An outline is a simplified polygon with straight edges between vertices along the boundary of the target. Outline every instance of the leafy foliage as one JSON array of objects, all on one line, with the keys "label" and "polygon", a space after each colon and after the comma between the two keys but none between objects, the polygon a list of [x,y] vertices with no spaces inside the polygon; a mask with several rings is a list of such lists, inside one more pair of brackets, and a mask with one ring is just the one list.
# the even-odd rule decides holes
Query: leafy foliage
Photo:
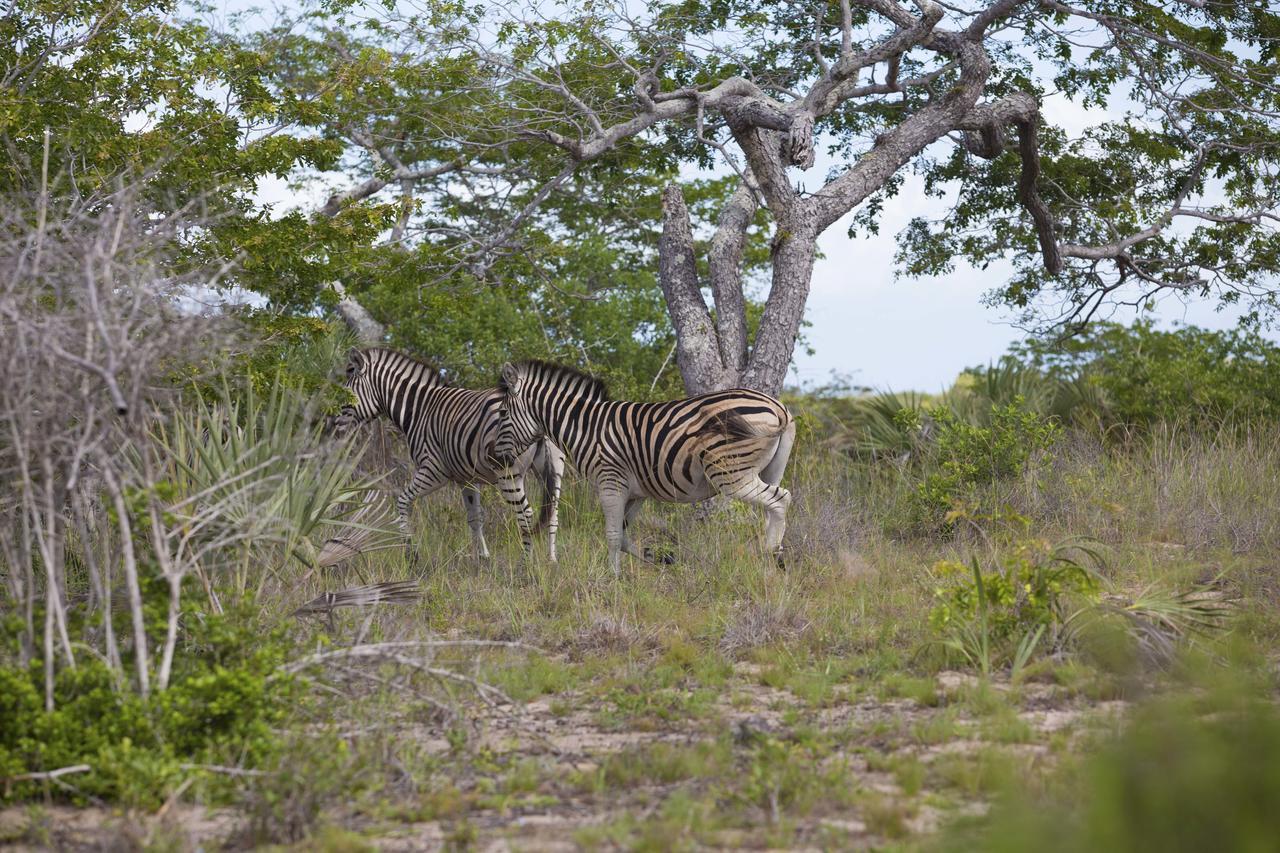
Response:
[{"label": "leafy foliage", "polygon": [[1157,329],[1149,320],[1132,325],[1104,324],[1092,328],[1087,334],[1061,341],[1030,341],[1014,350],[1028,369],[1044,370],[1048,376],[1098,390],[1104,401],[1098,412],[1109,422],[1145,426],[1160,422],[1214,423],[1227,420],[1274,419],[1280,416],[1280,347],[1249,327],[1216,332],[1189,325],[1171,330]]},{"label": "leafy foliage", "polygon": [[307,563],[314,559],[316,534],[336,526],[361,526],[347,517],[373,487],[374,482],[357,478],[355,467],[359,455],[350,440],[325,441],[322,424],[311,414],[311,403],[278,376],[268,397],[261,398],[250,383],[240,393],[225,384],[211,402],[197,396],[155,435],[158,446],[169,456],[175,506],[194,513],[211,513],[197,535],[216,541],[223,535],[237,556],[246,548],[258,549],[268,542],[279,542],[284,554],[295,556]]},{"label": "leafy foliage", "polygon": [[[55,686],[56,710],[44,710],[41,668],[0,667],[0,770],[0,776],[9,777],[86,763],[90,770],[67,778],[60,791],[76,798],[93,796],[150,808],[160,805],[183,779],[193,775],[192,764],[229,765],[262,763],[278,749],[276,730],[300,695],[295,680],[276,671],[293,648],[281,626],[262,625],[256,608],[248,604],[222,614],[194,611],[186,621],[170,688],[145,699],[118,684],[119,675],[97,658],[86,658],[77,667],[60,670]],[[14,783],[2,797],[20,800],[39,794],[45,783],[29,781]],[[211,792],[229,793],[210,776]]]},{"label": "leafy foliage", "polygon": [[979,498],[979,488],[1024,475],[1060,437],[1062,429],[1057,420],[1026,409],[1019,396],[1007,405],[990,407],[990,426],[980,426],[964,422],[950,408],[938,407],[925,410],[928,424],[905,408],[898,417],[911,430],[921,434],[927,428],[934,433],[931,442],[922,445],[924,452],[916,458],[917,481],[910,511],[915,524],[919,529],[949,529],[964,505]]},{"label": "leafy foliage", "polygon": [[951,583],[934,591],[938,600],[930,615],[931,626],[941,635],[940,646],[989,675],[995,667],[1011,662],[1015,676],[1045,639],[1051,648],[1081,603],[1096,600],[1100,590],[1102,561],[1097,551],[1079,543],[1050,544],[1036,541],[1022,541],[1009,553],[1001,556],[984,568],[975,556],[967,565],[945,559],[932,567],[937,577]]}]

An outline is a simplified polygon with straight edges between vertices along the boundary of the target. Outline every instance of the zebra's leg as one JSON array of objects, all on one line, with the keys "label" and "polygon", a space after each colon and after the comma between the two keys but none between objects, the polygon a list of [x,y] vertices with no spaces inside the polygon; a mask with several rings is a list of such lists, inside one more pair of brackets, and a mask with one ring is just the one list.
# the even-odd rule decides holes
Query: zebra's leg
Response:
[{"label": "zebra's leg", "polygon": [[483,533],[484,511],[481,503],[479,491],[472,485],[466,485],[461,488],[463,499],[467,514],[467,522],[472,534],[473,544],[480,559],[489,559],[490,555]]},{"label": "zebra's leg", "polygon": [[557,544],[558,520],[558,508],[560,489],[560,481],[558,476],[551,494],[548,498],[551,504],[547,529],[549,562],[555,565],[558,561]]},{"label": "zebra's leg", "polygon": [[531,469],[542,483],[543,493],[543,502],[537,526],[546,528],[548,540],[549,560],[552,564],[557,563],[557,554],[556,541],[558,529],[558,507],[565,463],[565,455],[556,445],[544,438],[538,445]]},{"label": "zebra's leg", "polygon": [[639,497],[630,497],[625,504],[621,550],[633,556],[650,563],[671,564],[675,562],[674,557],[668,554],[656,556],[652,549],[647,547],[639,549],[631,541],[629,531],[643,504],[645,498]]},{"label": "zebra's leg", "polygon": [[712,469],[708,471],[709,479],[718,491],[737,499],[763,507],[766,513],[766,528],[765,532],[766,548],[775,556],[779,568],[784,568],[783,551],[783,539],[786,525],[785,516],[792,498],[789,491],[777,485],[766,482],[758,474],[745,472],[735,477],[719,473]]},{"label": "zebra's leg", "polygon": [[533,515],[526,496],[523,473],[509,467],[503,470],[497,477],[497,485],[503,498],[516,514],[518,527],[520,531],[524,553],[528,554],[532,548],[532,523]]},{"label": "zebra's leg", "polygon": [[625,527],[629,501],[625,490],[602,489],[598,492],[605,522],[605,537],[608,545],[609,563],[616,577],[620,573],[620,555],[625,539]]},{"label": "zebra's leg", "polygon": [[633,522],[638,515],[643,503],[643,498],[632,496],[627,499],[624,506],[621,543],[620,547],[621,551],[642,559],[649,560],[648,556],[642,551],[636,548],[630,539],[629,530]]},{"label": "zebra's leg", "polygon": [[[793,420],[780,437],[772,458],[761,472],[760,477],[766,483],[786,493],[786,501],[781,515],[777,520],[776,544],[773,549],[779,568],[785,568],[782,552],[782,540],[785,529],[785,512],[790,503],[790,493],[779,486],[785,471],[794,444],[796,428]],[[770,515],[766,527],[766,540],[770,538],[769,526],[774,523],[774,517]]]},{"label": "zebra's leg", "polygon": [[421,496],[430,494],[442,486],[445,480],[429,468],[418,466],[409,482],[399,494],[396,501],[401,529],[406,537],[411,566],[416,566],[419,557],[410,524],[410,514],[414,501]]}]

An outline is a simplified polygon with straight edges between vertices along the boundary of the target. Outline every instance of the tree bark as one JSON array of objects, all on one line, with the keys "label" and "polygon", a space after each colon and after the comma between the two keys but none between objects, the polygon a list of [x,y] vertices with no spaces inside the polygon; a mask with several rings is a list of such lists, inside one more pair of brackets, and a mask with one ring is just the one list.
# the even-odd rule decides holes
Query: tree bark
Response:
[{"label": "tree bark", "polygon": [[722,365],[737,383],[747,362],[747,329],[742,277],[742,265],[746,241],[746,234],[759,204],[745,180],[739,187],[721,214],[716,232],[711,243],[709,260],[711,289],[715,306],[715,322]]},{"label": "tree bark", "polygon": [[810,216],[796,217],[786,228],[781,222],[775,234],[771,286],[749,361],[740,381],[743,386],[775,395],[781,392],[791,360],[810,289],[816,251],[817,234]]},{"label": "tree bark", "polygon": [[371,316],[367,310],[357,301],[347,294],[341,282],[335,281],[331,285],[340,298],[336,310],[339,316],[354,334],[362,345],[375,346],[383,344],[387,337],[387,329]]},{"label": "tree bark", "polygon": [[748,356],[746,316],[741,269],[746,230],[757,207],[754,196],[744,183],[723,212],[711,248],[711,286],[717,314],[713,320],[704,299],[697,273],[695,251],[688,211],[678,185],[669,185],[663,195],[664,226],[659,245],[660,281],[677,338],[677,361],[688,395],[741,386],[776,395],[782,391],[810,288],[817,241],[813,212],[793,204],[775,231],[772,283],[760,329]]},{"label": "tree bark", "polygon": [[688,210],[679,186],[672,184],[665,189],[663,195],[664,226],[659,244],[659,279],[676,335],[676,358],[688,395],[699,394],[725,387],[726,373],[722,362],[716,329],[702,294],[697,272],[693,237]]}]

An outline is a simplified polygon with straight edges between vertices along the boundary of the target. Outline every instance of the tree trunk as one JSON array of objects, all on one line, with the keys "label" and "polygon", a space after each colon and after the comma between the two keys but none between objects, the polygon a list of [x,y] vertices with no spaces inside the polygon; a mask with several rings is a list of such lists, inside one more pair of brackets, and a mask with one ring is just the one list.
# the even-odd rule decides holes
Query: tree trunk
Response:
[{"label": "tree trunk", "polygon": [[659,245],[659,278],[671,320],[676,333],[676,358],[688,395],[694,395],[720,389],[732,384],[736,376],[731,378],[721,359],[721,346],[715,325],[703,297],[697,273],[693,239],[688,211],[679,187],[673,184],[666,188],[663,195],[664,226]]},{"label": "tree trunk", "polygon": [[793,205],[777,227],[774,240],[772,285],[755,343],[748,352],[746,312],[741,265],[747,230],[757,208],[754,195],[744,183],[723,211],[710,250],[711,289],[716,307],[714,320],[705,301],[697,273],[694,244],[688,211],[678,186],[667,186],[663,198],[664,227],[659,245],[659,278],[677,339],[677,361],[688,395],[742,386],[774,395],[781,393],[803,316],[815,260],[817,232],[812,212]]},{"label": "tree trunk", "polygon": [[743,386],[777,396],[783,388],[802,321],[811,283],[815,257],[817,235],[811,217],[804,217],[787,228],[780,225],[776,233],[772,261],[772,280],[769,294],[742,382]]},{"label": "tree trunk", "polygon": [[710,282],[715,308],[715,320],[722,365],[732,376],[734,382],[738,381],[747,363],[748,341],[745,304],[742,283],[742,264],[746,241],[746,232],[756,212],[758,205],[755,195],[745,181],[739,187],[720,216],[716,233],[712,239],[709,256]]},{"label": "tree trunk", "polygon": [[336,311],[361,344],[367,346],[376,346],[385,343],[387,335],[387,329],[376,320],[369,313],[359,302],[347,294],[341,282],[335,281],[331,285],[340,298]]}]

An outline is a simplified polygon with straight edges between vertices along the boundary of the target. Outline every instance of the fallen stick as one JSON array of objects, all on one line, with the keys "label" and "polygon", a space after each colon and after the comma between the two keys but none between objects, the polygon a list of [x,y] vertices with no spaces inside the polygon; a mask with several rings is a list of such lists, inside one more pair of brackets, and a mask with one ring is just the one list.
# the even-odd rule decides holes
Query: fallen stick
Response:
[{"label": "fallen stick", "polygon": [[87,772],[93,769],[88,765],[74,765],[50,771],[29,772],[6,778],[4,782],[6,786],[13,783],[27,781],[52,780],[64,775]]},{"label": "fallen stick", "polygon": [[12,784],[29,781],[51,781],[63,787],[58,777],[91,771],[91,766],[82,764],[65,767],[49,771],[36,771],[16,775],[3,779],[4,798],[10,797]]}]

